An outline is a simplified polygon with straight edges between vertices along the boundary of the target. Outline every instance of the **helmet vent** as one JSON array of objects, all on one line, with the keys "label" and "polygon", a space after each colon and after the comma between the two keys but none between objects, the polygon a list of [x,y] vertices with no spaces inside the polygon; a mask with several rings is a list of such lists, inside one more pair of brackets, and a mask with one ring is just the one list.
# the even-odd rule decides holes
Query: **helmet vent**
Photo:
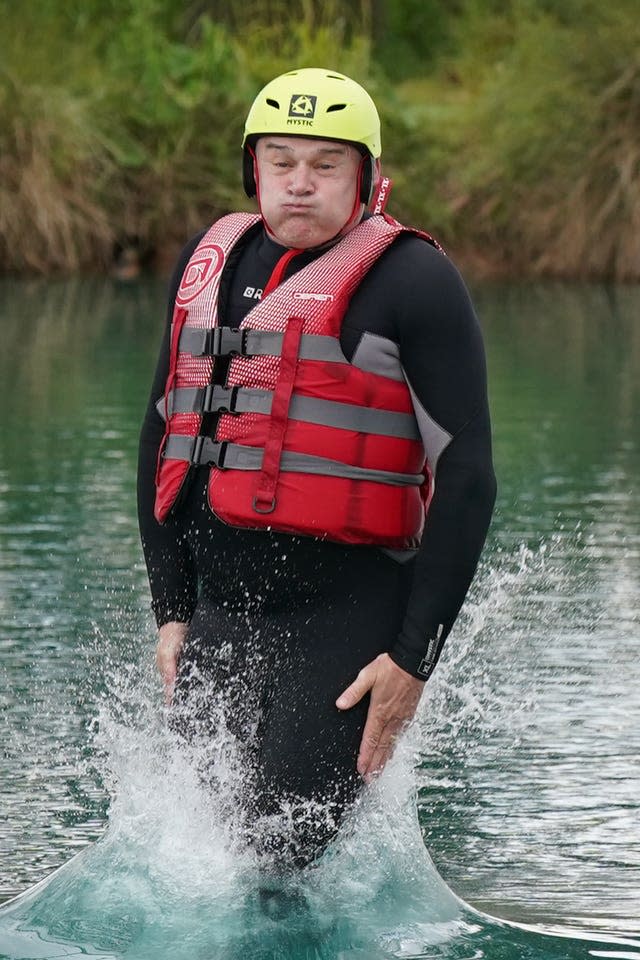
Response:
[{"label": "helmet vent", "polygon": [[327,78],[334,79],[344,81],[346,77],[339,75],[327,74]]},{"label": "helmet vent", "polygon": [[277,109],[280,109],[280,104],[275,100],[267,97],[266,102],[267,104]]},{"label": "helmet vent", "polygon": [[344,103],[340,103],[342,104],[333,104],[328,107],[326,111],[327,113],[341,110],[345,109],[347,105]]}]

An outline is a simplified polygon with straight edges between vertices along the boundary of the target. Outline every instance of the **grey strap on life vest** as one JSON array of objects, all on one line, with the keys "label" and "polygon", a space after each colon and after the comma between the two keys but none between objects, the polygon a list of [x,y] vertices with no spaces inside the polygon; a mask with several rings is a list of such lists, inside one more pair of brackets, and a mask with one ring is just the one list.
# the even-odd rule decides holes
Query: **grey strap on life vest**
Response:
[{"label": "grey strap on life vest", "polygon": [[[201,436],[196,437],[171,434],[167,439],[163,453],[165,459],[184,460],[194,465],[211,465],[223,469],[234,469],[246,471],[259,471],[262,467],[263,449],[222,441],[217,441]],[[338,461],[306,454],[284,451],[281,456],[280,471],[303,473],[377,482],[398,486],[418,486],[424,482],[423,474],[406,474],[359,467]]]},{"label": "grey strap on life vest", "polygon": [[[256,356],[265,355],[280,356],[284,333],[241,328],[216,327],[204,329],[185,327],[180,334],[179,351],[196,356]],[[328,336],[302,334],[299,355],[299,359],[318,360],[342,363],[348,363],[337,338]]]},{"label": "grey strap on life vest", "polygon": [[[170,391],[167,401],[169,415],[189,413],[232,413],[236,414],[249,412],[270,413],[272,392],[266,390],[232,387],[211,384],[206,387],[178,388]],[[165,397],[161,397],[155,405],[164,420]]]},{"label": "grey strap on life vest", "polygon": [[[420,436],[417,423],[413,414],[367,407],[355,404],[332,401],[298,395],[293,395],[289,409],[289,419],[364,433],[418,440]],[[267,415],[271,413],[272,392],[266,390],[210,385],[205,388],[179,388],[170,392],[168,398],[168,410],[170,416],[177,413],[240,413],[253,412]],[[164,417],[164,397],[157,404],[160,415]]]}]

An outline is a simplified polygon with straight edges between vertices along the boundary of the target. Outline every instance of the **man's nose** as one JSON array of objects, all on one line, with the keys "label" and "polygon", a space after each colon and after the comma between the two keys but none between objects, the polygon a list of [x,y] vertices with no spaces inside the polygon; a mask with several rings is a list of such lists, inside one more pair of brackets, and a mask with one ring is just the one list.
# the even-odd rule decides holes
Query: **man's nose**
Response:
[{"label": "man's nose", "polygon": [[294,194],[298,195],[303,194],[307,194],[313,190],[313,181],[312,170],[303,164],[298,164],[292,169],[289,185],[289,191]]}]

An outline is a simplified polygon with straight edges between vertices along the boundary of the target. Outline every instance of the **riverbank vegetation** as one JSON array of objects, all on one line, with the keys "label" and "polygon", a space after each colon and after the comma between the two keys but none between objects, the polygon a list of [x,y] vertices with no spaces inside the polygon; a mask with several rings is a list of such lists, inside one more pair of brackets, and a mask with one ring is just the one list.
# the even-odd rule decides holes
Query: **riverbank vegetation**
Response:
[{"label": "riverbank vegetation", "polygon": [[227,210],[248,207],[239,183],[239,145],[244,117],[255,92],[271,77],[296,65],[325,65],[352,75],[370,89],[383,118],[385,169],[396,181],[390,211],[403,220],[428,228],[468,267],[477,272],[640,280],[640,25],[636,0],[483,0],[365,0],[348,6],[333,0],[246,0],[241,6],[228,0],[42,0],[36,5],[0,0],[0,250],[3,271],[47,272],[107,268],[119,251],[133,247],[144,259],[164,267],[188,236]]}]

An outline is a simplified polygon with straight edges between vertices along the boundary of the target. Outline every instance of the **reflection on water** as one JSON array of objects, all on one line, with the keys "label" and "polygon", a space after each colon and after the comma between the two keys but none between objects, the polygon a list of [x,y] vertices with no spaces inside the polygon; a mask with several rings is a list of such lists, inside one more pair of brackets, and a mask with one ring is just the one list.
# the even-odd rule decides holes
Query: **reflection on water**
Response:
[{"label": "reflection on water", "polygon": [[[640,290],[553,286],[484,287],[476,293],[488,344],[499,495],[498,508],[482,570],[427,696],[413,745],[419,754],[420,819],[427,846],[443,878],[466,901],[505,919],[632,933],[640,930],[640,706],[639,609],[640,587],[640,456],[635,416],[640,398]],[[105,281],[1,284],[3,421],[0,437],[0,698],[3,750],[0,766],[0,898],[22,891],[104,832],[109,791],[103,780],[121,760],[122,736],[95,737],[95,718],[124,714],[140,738],[152,722],[152,706],[141,707],[137,692],[148,685],[153,634],[134,514],[135,447],[164,312],[162,285],[152,281],[127,288]],[[350,862],[339,910],[349,918],[349,899],[358,904],[357,928],[364,915],[404,943],[379,947],[395,956],[528,956],[525,940],[504,939],[458,905],[437,921],[446,949],[420,927],[433,922],[425,903],[451,903],[428,860],[421,860],[409,894],[394,856],[381,857],[393,894],[383,911],[364,846],[366,869]],[[40,903],[43,910],[72,891],[75,876],[90,909],[90,871],[134,884],[145,863],[123,863],[132,851],[110,827],[105,840],[59,874]],[[591,944],[591,955],[638,956],[630,945],[600,949]],[[374,957],[356,936],[349,956]],[[570,956],[565,942],[556,955]],[[374,910],[362,913],[363,897]]]},{"label": "reflection on water", "polygon": [[[422,814],[427,843],[445,878],[466,898],[505,917],[598,925],[617,922],[618,929],[640,930],[640,840],[637,829],[640,788],[639,606],[640,592],[640,437],[635,420],[640,398],[640,290],[579,288],[551,285],[480,290],[477,300],[488,340],[499,499],[489,552],[474,592],[488,621],[469,649],[468,631],[461,622],[450,647],[447,669],[433,677],[435,756],[427,758],[423,775]],[[468,698],[463,724],[457,724],[454,705],[463,690]],[[467,622],[476,613],[467,607]]]}]

